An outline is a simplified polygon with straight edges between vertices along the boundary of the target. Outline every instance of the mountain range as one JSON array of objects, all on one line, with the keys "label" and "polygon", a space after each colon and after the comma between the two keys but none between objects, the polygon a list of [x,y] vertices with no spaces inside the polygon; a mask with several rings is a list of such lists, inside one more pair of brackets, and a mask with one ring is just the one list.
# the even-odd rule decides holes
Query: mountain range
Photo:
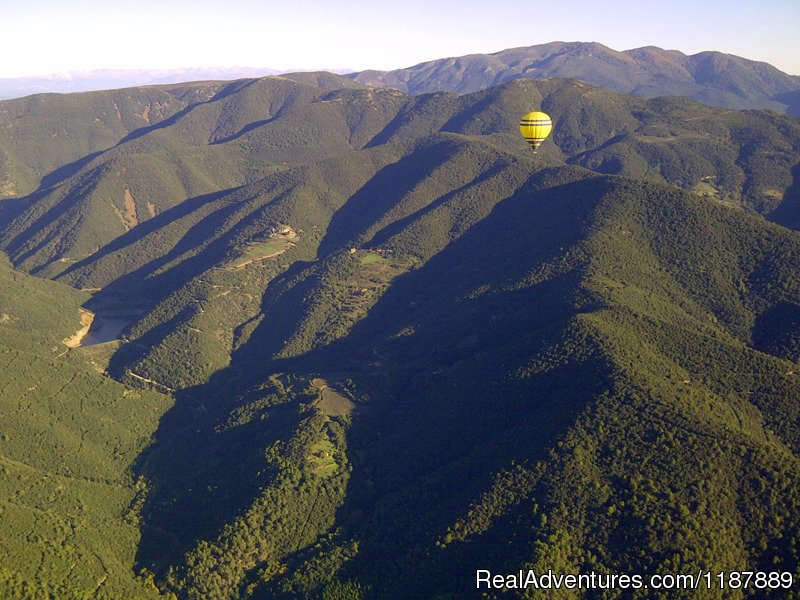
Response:
[{"label": "mountain range", "polygon": [[[753,570],[800,574],[800,122],[780,109],[739,111],[677,96],[650,98],[591,85],[577,77],[475,79],[443,64],[418,70],[412,90],[393,89],[400,75],[301,73],[225,82],[186,83],[59,96],[41,95],[0,102],[0,247],[9,258],[0,262],[0,464],[4,475],[0,497],[0,596],[9,597],[344,598],[476,598],[475,569],[654,574]],[[520,115],[544,109],[555,122],[552,135],[535,156],[517,130]],[[763,597],[798,598],[797,586],[762,591]],[[442,84],[477,86],[440,92]],[[628,81],[644,76],[631,66]]]},{"label": "mountain range", "polygon": [[[711,51],[688,55],[676,50],[667,50],[653,46],[618,51],[595,42],[553,42],[545,44],[509,49],[490,54],[478,54],[434,60],[409,67],[386,71],[365,70],[347,75],[356,81],[374,86],[391,87],[414,95],[443,91],[462,94],[476,91],[518,78],[573,78],[615,91],[650,97],[674,95],[688,97],[712,106],[741,109],[768,109],[795,115],[800,114],[800,76],[789,75],[768,64],[729,54]],[[258,77],[288,72],[265,68],[218,67],[150,70],[142,69],[105,69],[59,73],[43,76],[0,79],[0,100],[40,93],[68,93],[197,81],[216,81]],[[349,69],[335,69],[332,73],[347,74]]]},{"label": "mountain range", "polygon": [[684,96],[712,106],[741,109],[753,108],[768,109],[800,115],[800,77],[788,75],[768,64],[718,52],[707,51],[688,56],[678,51],[649,46],[620,52],[598,43],[553,42],[547,44],[510,49],[491,54],[479,54],[428,61],[411,67],[389,71],[365,71],[351,75],[354,80],[372,85],[389,86],[414,95],[442,91],[469,93],[518,78],[539,79],[549,77],[573,78],[615,91],[637,94],[646,97],[669,96]]}]

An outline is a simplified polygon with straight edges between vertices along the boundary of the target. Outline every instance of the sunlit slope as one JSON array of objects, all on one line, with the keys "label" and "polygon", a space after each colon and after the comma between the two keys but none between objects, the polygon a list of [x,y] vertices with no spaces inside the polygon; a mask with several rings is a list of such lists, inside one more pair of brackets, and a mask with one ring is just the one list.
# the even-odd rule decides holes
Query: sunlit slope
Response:
[{"label": "sunlit slope", "polygon": [[[419,140],[442,131],[481,138],[505,151],[525,157],[528,151],[513,125],[530,107],[539,107],[553,117],[556,129],[540,153],[541,163],[570,162],[603,173],[662,180],[721,201],[742,205],[792,226],[798,194],[795,173],[800,156],[800,128],[796,120],[767,112],[722,111],[679,98],[646,100],[567,80],[517,81],[461,97],[444,93],[411,98],[393,90],[365,89],[340,76],[297,76],[233,82],[206,102],[196,102],[173,117],[135,131],[115,147],[97,155],[90,155],[72,171],[54,173],[47,186],[29,197],[16,201],[8,216],[18,215],[2,231],[2,243],[18,266],[52,278],[76,263],[93,259],[116,239],[190,199],[200,204],[211,194],[227,194],[244,185],[270,179],[293,165],[308,164],[350,154],[359,155],[366,148],[393,146],[406,153]],[[35,152],[40,144],[34,138],[29,143]]]},{"label": "sunlit slope", "polygon": [[134,484],[128,469],[153,433],[161,413],[169,406],[168,399],[152,392],[130,390],[96,372],[85,360],[61,342],[81,328],[79,308],[86,295],[60,284],[41,280],[11,269],[4,257],[0,269],[0,404],[2,431],[0,439],[0,522],[0,544],[4,555],[0,579],[2,597],[155,597],[152,587],[134,579],[133,562],[138,536]]},{"label": "sunlit slope", "polygon": [[5,100],[0,105],[0,199],[26,196],[40,186],[46,188],[77,169],[88,157],[111,148],[133,132],[156,124],[179,113],[190,105],[208,100],[223,86],[218,83],[203,84],[187,84],[74,94],[39,94],[15,100]]},{"label": "sunlit slope", "polygon": [[72,175],[18,203],[20,214],[4,237],[16,262],[51,277],[75,262],[85,259],[119,236],[190,198],[232,189],[285,168],[287,164],[312,161],[360,148],[382,129],[393,114],[392,106],[403,99],[398,92],[370,90],[344,80],[351,89],[331,89],[322,82],[303,83],[280,77],[231,84],[207,102],[194,104],[168,121],[141,128],[107,152],[90,158]]}]

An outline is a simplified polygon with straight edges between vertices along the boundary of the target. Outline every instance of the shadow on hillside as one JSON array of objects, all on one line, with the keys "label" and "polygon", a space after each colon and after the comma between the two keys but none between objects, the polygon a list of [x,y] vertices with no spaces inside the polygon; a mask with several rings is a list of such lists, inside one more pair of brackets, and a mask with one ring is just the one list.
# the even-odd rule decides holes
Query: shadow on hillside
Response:
[{"label": "shadow on hillside", "polygon": [[[210,103],[225,97],[252,83],[248,80],[235,82],[225,87],[208,101],[192,103],[173,115],[155,124],[137,129],[129,133],[108,149],[95,152],[82,157],[72,162],[57,168],[43,176],[37,190],[24,198],[24,204],[29,206],[41,201],[60,184],[78,174],[100,156],[126,143],[175,124],[184,116],[200,105]],[[94,185],[92,174],[96,169],[102,169],[105,165],[101,164],[84,174],[84,180],[65,197],[52,206],[36,219],[36,231],[46,230],[77,205],[85,196],[86,188]],[[51,241],[52,233],[23,254],[15,257],[15,263],[19,264],[37,252]],[[17,252],[19,245],[25,242],[24,233],[10,240],[6,245],[11,253]],[[52,261],[40,266],[34,271],[40,271],[48,266]]]},{"label": "shadow on hillside", "polygon": [[[370,581],[379,597],[398,598],[429,597],[434,590],[469,593],[467,574],[484,567],[489,556],[493,565],[516,567],[530,558],[530,537],[520,533],[532,530],[531,497],[522,496],[517,500],[521,506],[504,507],[500,499],[500,513],[479,541],[475,540],[444,553],[436,546],[458,519],[466,517],[471,506],[490,490],[496,474],[517,464],[530,466],[542,458],[590,401],[606,388],[600,364],[576,363],[560,366],[531,380],[498,382],[497,355],[488,354],[451,365],[444,381],[429,370],[415,373],[416,382],[399,397],[379,397],[354,421],[348,441],[354,464],[347,500],[336,518],[344,539],[359,539],[359,554],[343,569],[342,578],[377,575]],[[516,351],[534,352],[544,347],[558,328],[553,326]],[[456,562],[453,552],[463,554]]]},{"label": "shadow on hillside", "polygon": [[[430,558],[434,542],[490,485],[495,474],[515,462],[538,459],[605,383],[600,365],[568,360],[537,376],[526,375],[536,354],[561,341],[575,311],[582,271],[581,263],[568,264],[537,281],[530,276],[585,237],[595,204],[591,182],[578,189],[568,183],[553,191],[536,191],[529,186],[499,205],[484,219],[418,269],[399,276],[375,306],[344,338],[294,359],[279,360],[263,338],[281,339],[270,331],[279,321],[261,325],[246,344],[233,353],[230,367],[214,375],[208,383],[176,393],[176,405],[162,418],[152,446],[140,457],[134,472],[147,476],[152,488],[143,508],[138,564],[161,573],[201,540],[215,540],[224,526],[246,510],[273,475],[265,471],[264,448],[294,429],[298,413],[288,408],[271,409],[269,418],[229,430],[220,427],[243,400],[237,397],[246,390],[255,390],[274,372],[309,374],[333,370],[347,372],[356,389],[371,399],[357,408],[348,432],[348,451],[353,467],[348,496],[335,521],[345,538],[359,539],[360,552],[346,572],[389,577],[378,587],[415,593],[449,568],[445,556]],[[501,536],[495,540],[499,557],[522,554],[520,545],[501,545]],[[280,314],[280,301],[297,302],[265,295],[265,310]],[[284,276],[287,281],[310,267],[300,263]],[[394,332],[410,323],[414,333],[397,338]],[[290,317],[289,329],[298,322]]]},{"label": "shadow on hillside", "polygon": [[31,196],[26,197],[7,199],[0,201],[0,236],[5,235],[3,233],[15,218],[23,211],[30,206]]},{"label": "shadow on hillside", "polygon": [[753,347],[758,350],[791,361],[800,361],[800,305],[784,301],[774,305],[764,312],[758,315],[752,330]]},{"label": "shadow on hillside", "polygon": [[[448,160],[457,149],[449,140],[414,153],[408,158],[383,168],[365,185],[353,194],[333,216],[318,249],[319,262],[311,263],[297,263],[272,281],[262,300],[263,321],[252,337],[251,347],[258,356],[273,356],[279,354],[289,339],[302,327],[309,327],[302,322],[309,316],[309,298],[331,292],[322,281],[329,275],[327,271],[337,259],[325,262],[332,254],[344,250],[347,244],[365,235],[386,214],[399,206],[405,208],[403,202],[409,192],[427,178],[434,169]],[[407,215],[382,228],[366,243],[370,246],[381,244],[407,226],[419,220],[465,191],[500,173],[505,166],[497,165],[482,172],[473,179],[447,193],[428,202]]]},{"label": "shadow on hillside", "polygon": [[800,90],[796,90],[788,92],[775,95],[770,99],[782,103],[788,106],[786,110],[787,114],[796,117],[800,116]]},{"label": "shadow on hillside", "polygon": [[73,162],[58,168],[43,177],[40,184],[38,191],[48,190],[76,174],[82,169],[89,164],[96,158],[106,151],[98,151],[85,156]]},{"label": "shadow on hillside", "polygon": [[394,135],[410,122],[410,115],[414,113],[413,107],[418,106],[421,101],[427,100],[423,97],[422,99],[418,98],[413,98],[409,104],[398,112],[385,127],[364,145],[365,149],[376,147],[389,143]]},{"label": "shadow on hillside", "polygon": [[[485,534],[479,557],[469,544],[443,554],[435,544],[490,486],[495,474],[517,462],[523,464],[539,459],[590,401],[610,384],[601,358],[581,356],[567,358],[535,376],[523,375],[536,355],[561,342],[574,313],[598,308],[579,291],[583,265],[579,261],[537,283],[518,284],[582,239],[590,225],[595,204],[591,184],[578,186],[568,185],[551,192],[524,191],[499,204],[489,216],[419,269],[400,276],[364,320],[356,324],[347,338],[298,359],[293,367],[310,371],[362,365],[349,376],[371,399],[359,407],[349,432],[348,447],[354,466],[347,499],[337,518],[344,539],[359,539],[359,555],[345,566],[343,577],[376,573],[373,583],[378,597],[424,597],[440,587],[452,590],[453,582],[464,581],[465,564],[485,564],[487,547],[492,549],[493,564],[519,565],[529,557],[529,539],[513,536],[515,526],[532,526],[524,511],[502,518]],[[415,332],[395,339],[393,333],[408,324]],[[468,291],[488,285],[493,292],[471,296]],[[374,365],[376,346],[383,360],[381,366]]]},{"label": "shadow on hillside", "polygon": [[224,144],[238,139],[250,132],[261,127],[269,124],[275,121],[282,116],[283,112],[279,111],[274,115],[267,119],[255,121],[245,126],[237,132],[221,138],[216,138],[211,141],[209,145],[215,145]]},{"label": "shadow on hillside", "polygon": [[[54,205],[52,205],[36,218],[34,227],[30,226],[7,242],[6,247],[9,254],[14,254],[15,265],[21,263],[47,245],[57,233],[51,227],[62,217],[83,202],[87,189],[94,186],[93,173],[98,169],[103,169],[101,165],[85,174],[78,185],[73,187],[67,194]],[[42,189],[22,199],[29,206],[40,204],[53,189]],[[32,239],[38,239],[37,243],[27,250],[18,255],[26,242]],[[38,236],[32,238],[31,230],[39,232]],[[45,235],[40,234],[47,231]]]},{"label": "shadow on hillside", "polygon": [[131,132],[117,143],[114,148],[128,142],[138,139],[150,133],[168,128],[176,123],[199,106],[210,104],[226,97],[253,84],[258,79],[247,79],[233,82],[225,86],[212,97],[209,100],[192,103],[169,117],[153,125],[139,128]]},{"label": "shadow on hillside", "polygon": [[43,176],[37,190],[25,198],[30,205],[39,199],[58,185],[77,174],[83,169],[89,165],[98,157],[126,143],[144,136],[152,132],[164,129],[174,124],[187,114],[200,105],[212,103],[238,91],[252,84],[256,80],[240,80],[226,86],[214,95],[210,100],[192,103],[176,113],[158,123],[133,130],[117,142],[107,149],[88,154],[70,163],[61,166]]},{"label": "shadow on hillside", "polygon": [[784,191],[784,198],[780,205],[771,213],[768,215],[768,219],[781,225],[796,231],[800,231],[800,163],[792,168],[792,184]]},{"label": "shadow on hillside", "polygon": [[135,475],[147,477],[149,492],[141,514],[141,538],[136,559],[139,568],[145,567],[160,575],[168,565],[178,564],[184,554],[195,547],[199,540],[214,540],[225,524],[230,523],[250,506],[270,477],[264,457],[265,448],[290,433],[302,418],[294,406],[271,409],[267,428],[259,420],[229,428],[223,427],[236,405],[230,394],[231,371],[215,374],[207,384],[175,392],[175,406],[162,417],[154,442],[139,458],[134,468]]},{"label": "shadow on hillside", "polygon": [[[202,217],[195,223],[189,226],[172,248],[156,259],[146,263],[104,286],[104,291],[113,294],[136,289],[141,292],[142,283],[162,267],[199,246],[203,246],[216,230],[233,214],[242,208],[240,202],[231,202],[211,209],[210,213]],[[63,281],[87,266],[93,266],[104,258],[115,253],[134,253],[136,244],[149,235],[160,230],[167,230],[186,217],[191,215],[206,205],[211,205],[241,188],[234,188],[189,199],[176,206],[157,215],[112,241],[90,256],[72,265],[56,278]],[[168,287],[173,289],[178,286],[170,284]]]},{"label": "shadow on hillside", "polygon": [[[269,227],[269,222],[260,223],[259,211],[247,206],[247,199],[217,208],[189,229],[176,245],[166,254],[128,273],[107,285],[86,306],[91,309],[95,304],[107,303],[107,299],[127,298],[132,296],[145,306],[154,307],[171,295],[195,281],[193,293],[200,293],[204,283],[197,279],[200,275],[221,264],[234,246],[241,231],[255,224],[264,228]],[[196,302],[191,302],[169,321],[151,329],[134,343],[123,345],[110,361],[109,372],[116,377],[122,377],[126,369],[146,355],[149,350],[159,344],[173,329],[175,325],[189,316],[189,312],[197,309]],[[235,212],[246,210],[248,215],[236,220],[236,225],[220,234]],[[301,265],[295,262],[294,269],[290,269],[290,276]],[[181,303],[185,298],[175,297],[175,303]],[[180,261],[167,269],[165,268],[175,261]]]},{"label": "shadow on hillside", "polygon": [[440,141],[429,147],[419,148],[398,161],[383,168],[347,201],[332,217],[325,236],[320,243],[318,255],[323,258],[338,249],[347,242],[354,242],[396,205],[438,167],[446,162],[457,150],[457,145],[450,141]]},{"label": "shadow on hillside", "polygon": [[429,214],[436,210],[437,208],[446,204],[470,188],[496,176],[504,170],[505,165],[495,165],[489,169],[480,173],[477,177],[461,186],[437,198],[428,204],[412,213],[384,227],[380,230],[368,241],[368,245],[372,247],[381,245],[386,242],[393,236],[399,234],[409,225]]}]

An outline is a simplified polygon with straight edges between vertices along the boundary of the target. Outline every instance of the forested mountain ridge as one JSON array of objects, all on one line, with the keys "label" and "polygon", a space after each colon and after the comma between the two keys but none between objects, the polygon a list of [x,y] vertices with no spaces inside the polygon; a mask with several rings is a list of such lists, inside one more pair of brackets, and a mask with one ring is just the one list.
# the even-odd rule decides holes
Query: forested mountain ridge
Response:
[{"label": "forested mountain ridge", "polygon": [[[552,142],[536,159],[547,164],[572,163],[599,171],[673,182],[714,200],[762,212],[791,226],[798,195],[793,179],[800,149],[800,127],[794,119],[765,112],[750,114],[713,109],[681,99],[642,100],[567,80],[517,81],[462,97],[444,94],[410,98],[392,90],[369,90],[336,76],[304,74],[295,80],[281,77],[235,85],[220,99],[191,108],[177,122],[143,132],[96,158],[83,169],[49,191],[20,200],[19,214],[1,234],[12,257],[25,269],[118,297],[137,294],[153,312],[130,331],[134,340],[147,335],[117,357],[121,376],[127,369],[172,388],[200,381],[228,361],[227,357],[251,328],[237,329],[261,313],[260,300],[268,281],[297,260],[312,260],[348,243],[364,243],[354,226],[367,215],[381,212],[409,193],[411,206],[423,206],[462,188],[494,199],[508,196],[531,168],[529,151],[511,124],[533,100],[551,112],[557,123]],[[228,268],[248,253],[270,248],[272,231],[289,224],[297,235],[274,260],[256,260],[243,270]],[[151,371],[149,355],[183,356],[187,358],[169,368],[197,372],[190,378]],[[382,238],[416,211],[410,206],[382,216]],[[219,144],[216,137],[223,127],[245,132]],[[425,259],[440,246],[416,250],[410,262]],[[200,313],[196,310],[198,293],[209,302]],[[317,138],[293,137],[295,129]],[[346,88],[331,91],[342,80]]]},{"label": "forested mountain ridge", "polygon": [[12,198],[26,195],[41,187],[48,187],[82,164],[89,161],[96,153],[108,150],[134,131],[173,116],[195,103],[207,101],[224,86],[220,82],[203,83],[194,83],[75,94],[40,94],[18,99],[2,101],[0,111],[0,148],[0,198]]},{"label": "forested mountain ridge", "polygon": [[236,187],[269,179],[270,174],[294,165],[342,156],[364,149],[406,146],[436,131],[487,139],[522,157],[527,150],[510,124],[532,103],[538,103],[556,119],[553,142],[545,156],[606,173],[658,179],[740,202],[762,213],[795,213],[780,206],[794,202],[792,185],[800,140],[798,121],[766,112],[748,113],[715,110],[681,99],[643,100],[564,80],[518,81],[467,96],[439,95],[408,97],[391,90],[371,90],[334,75],[299,74],[292,79],[281,76],[230,84],[209,101],[196,102],[168,121],[140,129],[105,152],[90,156],[71,173],[59,168],[57,180],[43,180],[38,191],[17,203],[19,215],[3,230],[3,242],[16,264],[43,275],[57,276],[74,263],[90,259],[110,241],[191,197],[210,199],[210,194],[232,193]]},{"label": "forested mountain ridge", "polygon": [[[137,596],[155,588],[182,598],[388,598],[473,597],[475,569],[666,573],[753,569],[798,572],[800,449],[800,296],[799,123],[775,112],[721,110],[680,98],[642,99],[567,79],[518,80],[467,95],[440,93],[412,96],[320,72],[186,87],[198,95],[151,125],[136,126],[143,93],[179,94],[167,87],[113,92],[133,102],[133,126],[109,133],[97,149],[51,158],[17,195],[0,203],[0,242],[18,268],[59,281],[42,281],[6,268],[10,278],[65,292],[50,315],[66,330],[79,326],[77,307],[127,322],[121,340],[62,353],[62,330],[42,349],[130,397],[132,388],[149,399],[148,410],[120,416],[139,424],[110,469],[124,494],[138,493],[126,510],[111,502],[104,518],[127,523],[112,554],[131,567],[108,596]],[[538,106],[554,117],[554,134],[534,156],[518,134],[518,116]],[[91,139],[93,107],[71,134]],[[47,137],[40,134],[23,152],[40,157]],[[64,419],[50,404],[43,422]],[[70,571],[56,560],[51,572]],[[31,315],[46,311],[31,301]]]},{"label": "forested mountain ridge", "polygon": [[712,106],[741,109],[760,108],[797,115],[800,111],[800,78],[782,72],[768,64],[718,52],[703,52],[688,56],[678,51],[649,46],[620,52],[595,42],[552,42],[534,46],[509,49],[490,54],[478,54],[428,61],[411,67],[386,71],[367,70],[349,75],[354,80],[372,85],[392,87],[413,94],[439,92],[470,93],[519,78],[574,78],[618,92],[632,93],[646,97],[667,96],[684,96]]},{"label": "forested mountain ridge", "polygon": [[26,77],[0,78],[0,99],[9,99],[44,93],[77,93],[81,92],[158,85],[172,84],[190,81],[232,80],[276,74],[281,71],[265,68],[231,67],[209,68],[154,69],[98,69],[86,71],[73,71]]}]

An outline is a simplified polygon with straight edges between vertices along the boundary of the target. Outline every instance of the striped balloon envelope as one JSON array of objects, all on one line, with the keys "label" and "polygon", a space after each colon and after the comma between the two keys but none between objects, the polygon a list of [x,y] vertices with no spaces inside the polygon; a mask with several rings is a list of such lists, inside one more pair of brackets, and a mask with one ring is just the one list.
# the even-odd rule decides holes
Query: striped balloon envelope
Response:
[{"label": "striped balloon envelope", "polygon": [[520,129],[523,136],[533,149],[535,153],[550,133],[552,129],[552,123],[551,119],[546,113],[535,111],[527,114],[522,117],[520,124]]}]

